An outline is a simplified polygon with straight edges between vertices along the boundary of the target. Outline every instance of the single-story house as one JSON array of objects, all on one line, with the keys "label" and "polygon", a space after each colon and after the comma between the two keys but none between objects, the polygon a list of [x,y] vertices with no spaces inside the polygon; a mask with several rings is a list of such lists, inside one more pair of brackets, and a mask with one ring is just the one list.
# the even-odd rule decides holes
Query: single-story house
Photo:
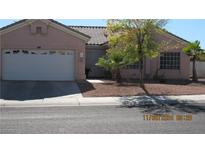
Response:
[{"label": "single-story house", "polygon": [[[108,45],[108,41],[106,35],[106,27],[96,26],[66,26],[54,20],[48,19],[39,20],[35,19],[28,19],[26,20],[21,20],[10,25],[0,28],[0,76],[2,80],[23,80],[64,81],[81,80],[86,78],[85,73],[85,68],[90,68],[89,77],[94,78],[105,77],[106,70],[100,68],[95,65],[99,57],[105,55]],[[168,48],[155,59],[145,59],[143,64],[144,72],[144,76],[147,78],[153,78],[158,73],[168,79],[189,79],[189,64],[190,62],[189,57],[182,52],[182,48],[187,44],[187,41],[168,32],[165,34],[160,34],[157,39],[162,40],[168,40],[170,48]],[[121,70],[122,78],[139,78],[138,64],[137,63],[133,65],[129,65]]]}]

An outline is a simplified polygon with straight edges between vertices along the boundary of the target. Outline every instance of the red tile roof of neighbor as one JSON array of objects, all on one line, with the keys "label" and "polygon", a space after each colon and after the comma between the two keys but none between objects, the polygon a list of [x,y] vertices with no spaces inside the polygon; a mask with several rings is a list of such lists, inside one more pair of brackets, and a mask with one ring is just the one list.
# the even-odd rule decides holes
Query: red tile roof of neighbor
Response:
[{"label": "red tile roof of neighbor", "polygon": [[[72,30],[83,35],[87,37],[90,37],[90,40],[86,43],[89,45],[103,45],[107,43],[108,41],[106,34],[106,27],[104,26],[79,26],[69,25],[67,26],[63,24],[52,19],[48,19],[51,21],[62,26]],[[7,28],[11,27],[15,25],[23,22],[27,20],[25,19],[24,19],[11,24],[4,27],[0,28],[0,30],[3,30]],[[167,30],[163,30],[170,35],[171,35],[176,38],[187,43],[190,42],[186,40],[167,31]]]}]

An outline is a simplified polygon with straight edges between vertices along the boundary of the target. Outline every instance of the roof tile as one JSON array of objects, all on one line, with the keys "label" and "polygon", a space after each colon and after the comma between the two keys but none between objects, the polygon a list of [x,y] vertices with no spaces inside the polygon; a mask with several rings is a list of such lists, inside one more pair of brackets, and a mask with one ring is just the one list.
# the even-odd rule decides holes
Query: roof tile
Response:
[{"label": "roof tile", "polygon": [[100,45],[106,43],[108,41],[106,35],[106,27],[100,26],[67,26],[69,27],[80,32],[85,34],[91,37],[91,38],[87,43],[87,44],[92,45]]}]

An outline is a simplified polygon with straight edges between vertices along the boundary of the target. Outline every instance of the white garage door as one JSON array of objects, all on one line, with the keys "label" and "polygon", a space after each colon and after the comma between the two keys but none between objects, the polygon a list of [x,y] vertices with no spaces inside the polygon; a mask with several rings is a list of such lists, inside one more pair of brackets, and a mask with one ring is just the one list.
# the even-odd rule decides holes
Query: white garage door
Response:
[{"label": "white garage door", "polygon": [[73,51],[47,51],[15,50],[4,50],[3,53],[3,79],[6,80],[33,80],[46,81],[44,80],[51,81],[61,81],[74,80],[74,55]]}]

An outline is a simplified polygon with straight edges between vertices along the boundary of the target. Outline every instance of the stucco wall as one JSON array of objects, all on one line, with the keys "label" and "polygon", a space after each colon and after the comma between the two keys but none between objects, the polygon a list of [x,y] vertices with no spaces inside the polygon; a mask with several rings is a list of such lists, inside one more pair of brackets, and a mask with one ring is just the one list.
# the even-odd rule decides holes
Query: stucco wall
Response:
[{"label": "stucco wall", "polygon": [[[182,52],[181,51],[180,58],[180,68],[179,70],[175,69],[160,69],[160,61],[159,57],[155,59],[155,70],[159,69],[159,74],[164,76],[167,79],[188,79],[189,77],[189,67],[187,67],[189,63],[189,57],[187,56]],[[153,72],[153,76],[154,74],[156,72]],[[154,63],[152,66],[154,67]]]},{"label": "stucco wall", "polygon": [[[156,73],[158,69],[158,75],[162,75],[166,78],[164,79],[188,79],[189,77],[189,61],[190,63],[189,57],[182,52],[182,50],[185,45],[185,43],[175,38],[174,37],[164,33],[165,34],[157,35],[156,40],[160,42],[161,44],[163,39],[163,43],[168,43],[165,45],[163,45],[163,47],[161,50],[161,52],[180,52],[180,70],[168,69],[161,70],[160,67],[160,57],[152,58],[154,59],[146,58],[145,60],[144,67],[143,65],[144,70],[143,70],[145,78],[150,78],[151,80]],[[139,78],[139,70],[131,69],[127,69],[129,70],[122,69],[121,72],[123,78]]]},{"label": "stucco wall", "polygon": [[[196,66],[197,76],[200,78],[205,78],[205,61],[198,61],[196,62]],[[193,63],[191,60],[190,65],[190,76],[192,76],[192,71]]]},{"label": "stucco wall", "polygon": [[127,80],[132,79],[136,79],[137,78],[138,79],[140,75],[139,70],[137,69],[121,69],[121,74],[122,78]]},{"label": "stucco wall", "polygon": [[[165,79],[188,79],[189,77],[189,67],[186,66],[189,66],[189,58],[185,55],[182,52],[180,56],[181,57],[180,64],[180,69],[178,70],[171,69],[167,69],[161,70],[160,67],[160,61],[159,57],[152,59],[147,59],[144,64],[143,69],[144,67],[143,73],[144,71],[144,78],[150,79],[154,79],[153,78],[157,71],[158,69],[158,75],[163,75]],[[121,69],[121,73],[122,77],[126,79],[133,78],[139,78],[140,74],[138,69]]]},{"label": "stucco wall", "polygon": [[[7,33],[2,35],[1,46],[2,44],[2,49],[42,49],[49,50],[73,50],[75,53],[75,76],[77,80],[81,79],[85,79],[85,42],[82,40],[76,37],[62,31],[44,23],[40,21],[36,21],[30,25],[27,25],[23,27],[13,31]],[[33,34],[32,28],[38,26],[42,26],[43,28],[42,27],[43,34]],[[81,52],[81,56],[84,55],[82,56],[84,57],[79,57]]]},{"label": "stucco wall", "polygon": [[175,69],[160,69],[160,59],[159,55],[157,58],[152,59],[150,64],[151,72],[151,76],[155,76],[153,75],[156,74],[157,69],[158,70],[160,75],[164,75],[165,79],[188,79],[189,77],[189,69],[188,64],[189,66],[189,61],[190,61],[188,56],[184,54],[182,50],[185,46],[186,44],[181,41],[180,41],[174,37],[169,35],[165,33],[166,34],[158,35],[158,39],[167,42],[166,46],[164,46],[161,52],[180,52],[180,68],[179,70]]}]

